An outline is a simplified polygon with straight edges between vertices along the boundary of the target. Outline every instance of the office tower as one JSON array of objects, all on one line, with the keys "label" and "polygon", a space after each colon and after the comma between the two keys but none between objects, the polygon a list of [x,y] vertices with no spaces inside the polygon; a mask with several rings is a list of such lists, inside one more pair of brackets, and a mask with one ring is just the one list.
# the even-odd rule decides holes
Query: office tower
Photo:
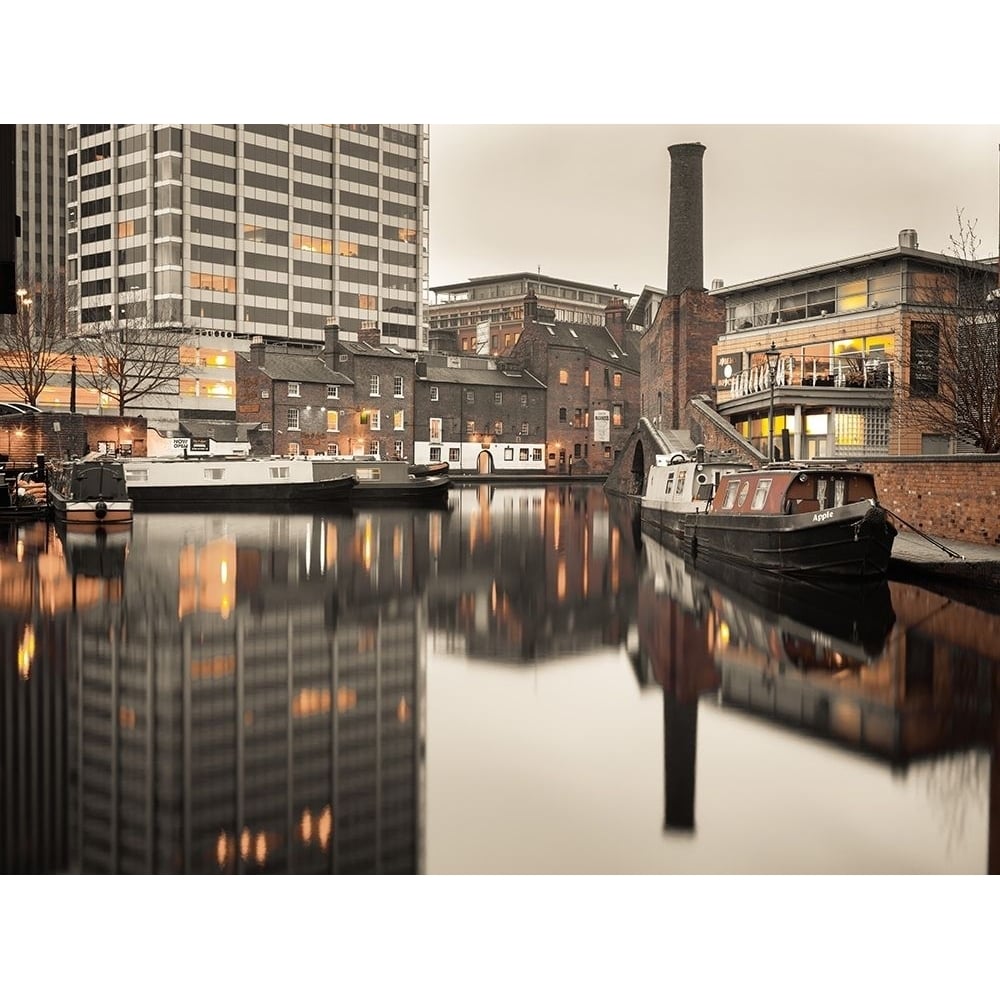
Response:
[{"label": "office tower", "polygon": [[67,126],[68,271],[72,303],[71,326],[85,332],[98,323],[129,315],[156,325],[247,338],[322,343],[326,319],[335,315],[347,340],[363,329],[378,327],[383,341],[414,349],[426,347],[424,303],[426,298],[429,138],[425,125],[139,125],[83,124]]},{"label": "office tower", "polygon": [[16,209],[20,222],[20,235],[16,247],[16,265],[19,281],[31,280],[44,283],[61,275],[65,264],[66,244],[66,205],[65,190],[66,168],[66,126],[58,124],[20,124],[13,126],[16,131]]}]

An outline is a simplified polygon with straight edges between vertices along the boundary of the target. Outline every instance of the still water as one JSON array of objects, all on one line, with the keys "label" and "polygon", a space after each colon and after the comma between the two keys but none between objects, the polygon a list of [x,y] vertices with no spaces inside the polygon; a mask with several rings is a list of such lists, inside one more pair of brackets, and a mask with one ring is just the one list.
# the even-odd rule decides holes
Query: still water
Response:
[{"label": "still water", "polygon": [[599,486],[455,487],[447,511],[391,510],[345,514],[137,515],[129,532],[103,537],[59,531],[48,525],[0,526],[0,606],[4,654],[0,684],[0,869],[5,873],[986,873],[1000,867],[1000,775],[992,762],[1000,737],[1000,616],[981,607],[898,582],[845,594],[690,568],[668,549],[635,534],[626,508],[610,503]]}]

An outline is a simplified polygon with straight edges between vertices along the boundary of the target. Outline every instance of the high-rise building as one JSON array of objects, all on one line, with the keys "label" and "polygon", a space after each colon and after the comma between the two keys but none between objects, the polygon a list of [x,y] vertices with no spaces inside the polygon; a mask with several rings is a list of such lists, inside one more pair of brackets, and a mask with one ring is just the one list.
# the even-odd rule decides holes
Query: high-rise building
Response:
[{"label": "high-rise building", "polygon": [[16,132],[16,209],[20,224],[20,237],[17,241],[16,264],[19,281],[47,282],[60,277],[65,265],[66,245],[66,199],[65,195],[66,165],[66,126],[58,124],[17,124]]},{"label": "high-rise building", "polygon": [[72,306],[71,326],[83,332],[113,318],[132,316],[155,325],[249,338],[322,343],[326,320],[335,315],[347,340],[363,328],[379,327],[383,341],[414,349],[426,348],[424,304],[427,294],[429,137],[426,125],[270,125],[83,124],[67,126],[67,264]]}]

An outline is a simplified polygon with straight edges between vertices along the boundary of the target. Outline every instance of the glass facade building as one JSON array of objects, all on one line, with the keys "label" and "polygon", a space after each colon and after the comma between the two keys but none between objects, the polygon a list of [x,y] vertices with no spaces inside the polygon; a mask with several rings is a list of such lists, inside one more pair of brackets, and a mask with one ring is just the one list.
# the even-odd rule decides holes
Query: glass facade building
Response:
[{"label": "glass facade building", "polygon": [[427,298],[429,136],[426,125],[241,125],[85,124],[66,127],[67,270],[72,308],[70,325],[81,332],[114,318],[129,316],[157,325],[244,338],[321,343],[327,318],[336,316],[345,339],[368,327],[379,327],[383,341],[414,349],[426,348],[424,304]]}]

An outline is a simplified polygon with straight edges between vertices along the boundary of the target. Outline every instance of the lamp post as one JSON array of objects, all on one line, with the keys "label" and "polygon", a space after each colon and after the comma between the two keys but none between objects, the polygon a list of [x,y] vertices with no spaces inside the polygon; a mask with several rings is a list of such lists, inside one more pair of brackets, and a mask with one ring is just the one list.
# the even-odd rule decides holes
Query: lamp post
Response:
[{"label": "lamp post", "polygon": [[774,455],[773,450],[774,392],[774,388],[780,353],[773,340],[770,348],[764,352],[769,376],[770,396],[768,422],[769,433],[768,452],[768,462],[773,461]]},{"label": "lamp post", "polygon": [[75,352],[71,357],[70,388],[70,413],[76,413],[77,377],[77,358]]}]

